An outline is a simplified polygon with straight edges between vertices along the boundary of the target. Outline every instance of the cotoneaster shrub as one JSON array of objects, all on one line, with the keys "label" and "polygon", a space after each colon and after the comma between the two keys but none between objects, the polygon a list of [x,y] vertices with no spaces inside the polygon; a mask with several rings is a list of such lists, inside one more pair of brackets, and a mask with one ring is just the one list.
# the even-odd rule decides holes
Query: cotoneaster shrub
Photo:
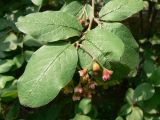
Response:
[{"label": "cotoneaster shrub", "polygon": [[[34,52],[29,61],[22,76],[19,79],[17,84],[20,103],[23,105],[31,107],[39,107],[47,104],[57,96],[61,89],[65,87],[68,83],[72,81],[74,74],[79,71],[80,75],[80,79],[78,85],[74,88],[73,100],[80,100],[80,98],[91,98],[95,88],[99,83],[97,82],[103,83],[109,79],[118,80],[122,78],[132,71],[134,71],[139,63],[138,50],[138,46],[134,38],[128,29],[120,21],[124,20],[139,11],[143,9],[143,1],[139,0],[128,0],[130,1],[122,0],[114,0],[107,3],[98,11],[95,11],[95,1],[93,0],[91,6],[89,1],[74,1],[68,2],[58,11],[53,11],[35,12],[19,18],[16,24],[17,28],[24,33],[32,37],[37,41],[44,45]],[[91,66],[95,67],[94,63],[97,64],[98,69],[94,72]],[[32,1],[37,5],[41,6],[42,1]]]},{"label": "cotoneaster shrub", "polygon": [[[159,67],[157,60],[158,58],[156,53],[157,49],[153,49],[156,43],[152,43],[153,48],[149,49],[145,42],[149,42],[152,35],[154,20],[157,13],[159,4],[155,1],[129,0],[52,0],[34,0],[30,1],[20,0],[17,3],[12,1],[7,5],[11,7],[5,7],[5,1],[0,2],[0,15],[4,17],[0,19],[0,91],[0,97],[1,109],[0,119],[13,120],[21,119],[32,120],[70,119],[79,120],[102,119],[109,115],[108,120],[114,119],[119,120],[127,119],[128,120],[142,120],[159,119],[160,102],[159,101]],[[141,34],[146,31],[143,28],[146,21],[142,18],[147,14],[141,11],[146,7],[148,11],[148,18],[149,23],[147,31],[146,40],[141,40],[142,36],[138,36],[133,37],[131,30],[134,34],[140,30]],[[136,22],[131,24],[129,28],[128,24],[134,17],[138,18]],[[126,95],[123,103],[124,92]],[[140,16],[138,17],[138,11]],[[139,26],[139,20],[141,23]]]}]

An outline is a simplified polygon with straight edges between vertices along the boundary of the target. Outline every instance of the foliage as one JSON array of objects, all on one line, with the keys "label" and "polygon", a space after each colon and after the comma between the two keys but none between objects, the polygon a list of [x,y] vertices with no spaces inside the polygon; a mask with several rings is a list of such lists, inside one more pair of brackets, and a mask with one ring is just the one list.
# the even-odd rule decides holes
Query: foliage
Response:
[{"label": "foliage", "polygon": [[[159,2],[150,0],[146,1],[138,0],[76,0],[20,0],[16,2],[12,0],[8,3],[3,0],[0,3],[0,84],[0,119],[11,120],[16,120],[20,119],[31,120],[71,119],[76,120],[107,119],[110,120],[116,119],[117,120],[156,120],[160,119],[160,102],[159,88],[160,84],[159,79],[160,74],[159,41],[159,30],[157,26],[158,22]],[[148,17],[145,16],[148,12]]]}]

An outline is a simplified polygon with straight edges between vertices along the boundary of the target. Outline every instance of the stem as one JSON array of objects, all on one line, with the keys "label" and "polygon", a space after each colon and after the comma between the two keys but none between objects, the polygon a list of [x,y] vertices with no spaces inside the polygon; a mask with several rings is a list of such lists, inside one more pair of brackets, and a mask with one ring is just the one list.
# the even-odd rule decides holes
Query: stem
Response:
[{"label": "stem", "polygon": [[101,29],[102,27],[102,25],[98,18],[94,18],[94,20],[98,25]]},{"label": "stem", "polygon": [[78,18],[79,19],[81,19],[83,16],[85,12],[86,7],[86,3],[84,7],[83,6],[83,11],[82,12]]},{"label": "stem", "polygon": [[94,13],[95,5],[94,7],[95,1],[96,0],[92,0],[92,15],[90,17],[90,23],[88,29],[89,30],[91,30],[92,25],[94,18]]},{"label": "stem", "polygon": [[38,8],[37,12],[39,12],[42,6],[41,4],[39,7],[38,5]]}]

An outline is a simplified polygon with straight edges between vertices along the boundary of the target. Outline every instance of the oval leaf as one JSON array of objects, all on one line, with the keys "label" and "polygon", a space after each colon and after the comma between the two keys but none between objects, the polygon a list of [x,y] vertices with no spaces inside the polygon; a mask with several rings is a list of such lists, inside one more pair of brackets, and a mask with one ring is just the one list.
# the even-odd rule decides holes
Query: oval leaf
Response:
[{"label": "oval leaf", "polygon": [[4,73],[10,71],[11,69],[15,64],[13,60],[8,59],[2,60],[0,58],[0,73]]},{"label": "oval leaf", "polygon": [[111,32],[116,35],[116,36],[122,40],[125,46],[124,53],[122,57],[121,58],[121,63],[128,66],[131,70],[137,69],[136,68],[139,62],[138,43],[137,45],[136,41],[131,33],[127,27],[120,23],[104,23],[102,26],[102,28],[106,29],[106,30]]},{"label": "oval leaf", "polygon": [[88,114],[91,110],[92,105],[91,104],[91,99],[83,98],[80,102],[78,107],[81,112],[82,110],[83,114]]},{"label": "oval leaf", "polygon": [[[85,40],[86,39],[82,44],[83,45],[82,47],[83,51],[79,51],[80,63],[82,67],[85,67],[90,65],[92,61],[89,61],[87,60],[86,62],[86,58],[88,59],[88,55],[91,58],[92,55],[92,59],[90,59],[90,60],[95,59],[104,66],[109,67],[109,63],[108,62],[120,61],[120,59],[123,53],[124,49],[124,45],[122,41],[116,36],[110,32],[107,31],[103,29],[94,29],[87,33]],[[87,61],[88,61],[88,63],[86,63]]]},{"label": "oval leaf", "polygon": [[85,20],[89,18],[92,14],[92,9],[91,5],[86,3],[87,4],[83,5],[82,1],[72,1],[74,2],[70,2],[70,3],[66,5],[61,8],[61,11],[66,12],[77,17],[78,19],[82,19]]},{"label": "oval leaf", "polygon": [[138,107],[133,107],[132,110],[131,114],[129,114],[126,118],[126,120],[143,120],[143,111]]},{"label": "oval leaf", "polygon": [[131,88],[129,88],[126,93],[125,98],[129,105],[133,105],[135,102],[134,101],[134,97],[133,99],[134,95],[134,90]]},{"label": "oval leaf", "polygon": [[20,31],[22,31],[22,32],[30,35],[36,39],[43,42],[51,42],[60,40],[67,39],[74,36],[79,36],[81,33],[82,27],[78,21],[75,17],[64,12],[56,11],[48,11],[44,12],[38,13],[33,13],[28,15],[24,17],[21,17],[19,18],[17,23],[16,24]]},{"label": "oval leaf", "polygon": [[24,73],[20,79],[18,81],[18,93],[21,104],[31,107],[38,107],[44,105],[48,103],[56,97],[61,89],[62,88],[71,80],[75,71],[77,64],[78,59],[76,50],[72,45],[68,44],[66,45],[57,45],[47,46],[47,45],[42,47],[33,54],[28,63]]},{"label": "oval leaf", "polygon": [[126,104],[121,107],[119,115],[124,116],[131,113],[132,109],[130,104]]},{"label": "oval leaf", "polygon": [[155,89],[153,88],[151,84],[147,83],[144,83],[140,85],[135,89],[134,95],[134,99],[137,101],[147,100],[151,98],[154,94],[155,93]]},{"label": "oval leaf", "polygon": [[75,16],[80,12],[83,7],[82,3],[78,1],[72,1],[74,2],[70,2],[70,3],[66,5],[61,8],[61,11],[66,12],[70,14]]},{"label": "oval leaf", "polygon": [[126,0],[128,1],[124,0],[112,0],[108,2],[101,10],[99,14],[99,15],[102,20],[111,21],[120,21],[125,19],[131,16],[139,11],[143,9],[143,1],[141,0]]},{"label": "oval leaf", "polygon": [[154,85],[158,87],[160,87],[160,67],[159,67],[153,71],[151,72],[153,72],[150,78],[150,82]]}]

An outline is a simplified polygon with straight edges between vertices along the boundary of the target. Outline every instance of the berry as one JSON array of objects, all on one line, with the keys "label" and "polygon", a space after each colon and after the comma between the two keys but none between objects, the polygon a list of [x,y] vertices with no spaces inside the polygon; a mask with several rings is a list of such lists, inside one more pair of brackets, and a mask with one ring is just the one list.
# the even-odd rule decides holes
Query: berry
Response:
[{"label": "berry", "polygon": [[83,88],[79,86],[78,86],[74,88],[74,92],[77,93],[81,94],[82,92],[83,94]]},{"label": "berry", "polygon": [[97,83],[95,82],[91,82],[89,86],[89,88],[94,89],[95,89],[95,88],[97,85]]},{"label": "berry", "polygon": [[92,67],[93,71],[94,73],[95,71],[95,73],[99,71],[100,69],[100,67],[98,63],[94,62],[93,65],[93,69]]},{"label": "berry", "polygon": [[81,25],[84,25],[85,24],[85,20],[83,19],[81,19],[79,20]]},{"label": "berry", "polygon": [[87,74],[87,69],[85,67],[85,69],[78,71],[80,76],[83,77]]},{"label": "berry", "polygon": [[110,78],[113,73],[113,71],[109,70],[104,68],[103,71],[102,79],[105,81],[110,79]]}]

